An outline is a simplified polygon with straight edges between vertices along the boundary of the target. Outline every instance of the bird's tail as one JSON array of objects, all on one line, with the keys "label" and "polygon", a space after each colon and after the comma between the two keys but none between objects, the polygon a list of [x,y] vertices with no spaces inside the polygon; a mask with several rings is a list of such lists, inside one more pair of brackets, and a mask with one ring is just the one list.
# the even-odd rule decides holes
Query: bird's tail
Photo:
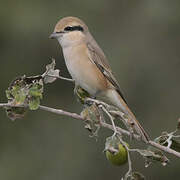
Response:
[{"label": "bird's tail", "polygon": [[143,140],[147,143],[150,139],[148,135],[141,125],[140,124],[138,120],[137,120],[135,116],[124,101],[116,90],[111,89],[110,91],[109,89],[106,95],[106,96],[111,103],[117,107],[123,112],[124,112],[127,117],[129,125],[134,128],[137,133],[141,136]]}]

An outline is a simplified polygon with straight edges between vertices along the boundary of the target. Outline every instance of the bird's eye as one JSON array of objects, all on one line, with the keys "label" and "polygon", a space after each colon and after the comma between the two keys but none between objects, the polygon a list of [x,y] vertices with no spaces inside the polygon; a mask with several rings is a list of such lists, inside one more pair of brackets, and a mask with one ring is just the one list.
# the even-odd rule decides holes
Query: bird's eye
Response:
[{"label": "bird's eye", "polygon": [[64,28],[64,31],[84,31],[83,27],[79,26],[68,26]]},{"label": "bird's eye", "polygon": [[68,26],[63,29],[66,31],[73,31],[73,27],[69,26]]}]

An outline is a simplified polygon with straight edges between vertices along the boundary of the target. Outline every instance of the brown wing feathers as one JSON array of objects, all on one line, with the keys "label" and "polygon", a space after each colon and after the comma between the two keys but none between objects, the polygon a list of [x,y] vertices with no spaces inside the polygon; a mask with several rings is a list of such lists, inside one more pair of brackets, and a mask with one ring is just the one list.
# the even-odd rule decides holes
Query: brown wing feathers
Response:
[{"label": "brown wing feathers", "polygon": [[88,42],[87,46],[89,50],[90,56],[89,54],[90,58],[89,56],[90,59],[98,68],[109,81],[114,87],[119,94],[126,103],[127,103],[124,97],[122,91],[121,93],[120,87],[117,81],[113,75],[110,68],[109,64],[108,64],[104,54],[98,54],[90,44]]}]

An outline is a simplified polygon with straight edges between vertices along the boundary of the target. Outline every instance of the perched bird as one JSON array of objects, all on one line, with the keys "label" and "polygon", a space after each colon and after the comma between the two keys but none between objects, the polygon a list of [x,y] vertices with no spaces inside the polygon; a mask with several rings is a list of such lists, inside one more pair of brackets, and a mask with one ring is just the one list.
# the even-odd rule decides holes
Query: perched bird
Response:
[{"label": "perched bird", "polygon": [[68,70],[72,77],[75,81],[75,86],[79,86],[85,90],[90,94],[95,97],[101,97],[120,109],[128,118],[129,121],[137,132],[142,138],[145,142],[149,142],[149,138],[147,134],[135,117],[131,110],[127,107],[126,101],[121,92],[120,87],[112,72],[112,71],[105,55],[89,31],[87,25],[83,21],[76,17],[63,17],[56,25],[54,31],[49,37],[53,39],[57,39],[62,48],[65,61]]}]

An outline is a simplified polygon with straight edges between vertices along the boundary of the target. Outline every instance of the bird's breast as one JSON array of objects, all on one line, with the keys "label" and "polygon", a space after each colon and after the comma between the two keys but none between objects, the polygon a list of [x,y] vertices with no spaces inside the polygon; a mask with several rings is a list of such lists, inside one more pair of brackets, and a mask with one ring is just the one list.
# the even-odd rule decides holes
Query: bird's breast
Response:
[{"label": "bird's breast", "polygon": [[64,49],[63,48],[63,52],[67,68],[72,77],[75,81],[76,84],[80,86],[87,91],[92,95],[96,96],[97,94],[101,92],[105,89],[107,88],[107,81],[103,75],[94,63],[89,59],[86,45],[77,45],[79,46],[68,47]]}]

